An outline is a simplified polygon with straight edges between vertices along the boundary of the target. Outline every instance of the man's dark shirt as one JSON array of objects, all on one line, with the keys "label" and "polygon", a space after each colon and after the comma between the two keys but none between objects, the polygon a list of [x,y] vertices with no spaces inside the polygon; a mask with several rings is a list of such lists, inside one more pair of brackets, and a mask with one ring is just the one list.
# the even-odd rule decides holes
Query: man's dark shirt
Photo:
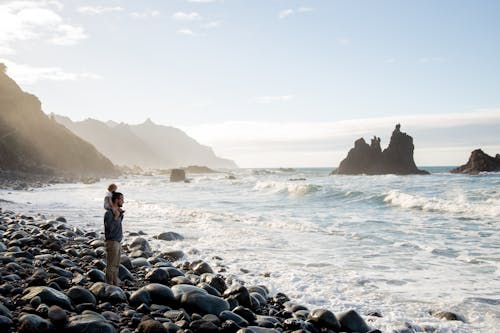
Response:
[{"label": "man's dark shirt", "polygon": [[114,214],[113,214],[112,210],[107,210],[104,216],[105,234],[105,239],[108,240],[121,242],[122,238],[123,238],[122,227],[123,213],[115,220]]}]

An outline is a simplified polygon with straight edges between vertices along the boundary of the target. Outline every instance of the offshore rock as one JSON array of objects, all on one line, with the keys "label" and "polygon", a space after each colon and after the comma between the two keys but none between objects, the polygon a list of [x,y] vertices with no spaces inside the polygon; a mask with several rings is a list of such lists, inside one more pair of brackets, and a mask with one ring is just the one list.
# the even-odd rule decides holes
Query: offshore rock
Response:
[{"label": "offshore rock", "polygon": [[181,169],[172,169],[171,171],[170,178],[170,182],[182,182],[186,180],[185,171]]},{"label": "offshore rock", "polygon": [[482,151],[481,149],[475,149],[471,154],[467,163],[461,166],[449,171],[452,173],[456,173],[477,174],[480,172],[495,172],[500,171],[500,154],[498,154],[494,157],[490,156]]},{"label": "offshore rock", "polygon": [[349,152],[346,158],[341,162],[339,166],[332,174],[343,174],[350,175],[365,174],[369,175],[390,174],[404,175],[415,174],[428,174],[428,172],[417,168],[413,158],[414,146],[412,137],[400,131],[400,125],[397,124],[392,134],[389,145],[383,152],[381,149],[380,142],[380,138],[374,137],[369,146],[362,137],[355,141],[355,146]]}]

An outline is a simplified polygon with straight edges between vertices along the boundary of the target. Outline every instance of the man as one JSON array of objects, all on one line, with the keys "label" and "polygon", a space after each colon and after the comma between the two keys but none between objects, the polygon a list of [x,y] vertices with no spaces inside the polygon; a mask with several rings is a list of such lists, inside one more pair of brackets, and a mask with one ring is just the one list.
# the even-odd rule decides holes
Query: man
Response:
[{"label": "man", "polygon": [[[122,228],[123,212],[121,208],[123,204],[124,200],[123,194],[118,192],[113,192],[111,199],[112,205],[111,209],[107,210],[104,216],[105,237],[106,249],[106,268],[105,275],[106,283],[116,285],[118,285],[118,276],[121,254],[121,243],[123,236]],[[113,211],[120,211],[119,217],[115,217]]]}]

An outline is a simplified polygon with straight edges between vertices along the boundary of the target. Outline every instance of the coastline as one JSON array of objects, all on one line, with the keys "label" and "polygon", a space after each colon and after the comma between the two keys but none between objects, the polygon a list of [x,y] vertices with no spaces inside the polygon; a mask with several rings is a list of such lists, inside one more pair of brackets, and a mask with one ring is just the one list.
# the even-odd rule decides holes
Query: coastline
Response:
[{"label": "coastline", "polygon": [[[217,272],[206,262],[199,260],[190,262],[183,251],[160,252],[152,250],[143,233],[129,233],[125,235],[120,273],[121,284],[118,288],[104,283],[104,242],[101,235],[68,225],[64,217],[49,219],[42,215],[28,216],[0,208],[1,232],[0,259],[2,263],[0,292],[2,296],[0,308],[0,328],[2,332],[49,332],[55,330],[64,330],[70,332],[123,332],[257,332],[291,332],[299,330],[317,332],[322,330],[372,332],[380,332],[369,327],[363,318],[353,310],[342,313],[334,313],[328,309],[309,309],[292,301],[281,292],[270,295],[266,286],[247,286],[243,281],[224,275],[224,268],[220,266]],[[373,314],[373,320],[380,314]]]}]

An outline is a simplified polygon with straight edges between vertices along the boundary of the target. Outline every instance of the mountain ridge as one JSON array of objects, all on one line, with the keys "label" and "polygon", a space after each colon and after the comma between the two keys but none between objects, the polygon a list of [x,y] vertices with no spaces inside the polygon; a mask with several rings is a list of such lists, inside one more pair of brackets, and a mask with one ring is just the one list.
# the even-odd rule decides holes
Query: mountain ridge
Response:
[{"label": "mountain ridge", "polygon": [[200,144],[181,130],[177,128],[154,123],[151,119],[147,118],[143,123],[134,125],[109,120],[105,122],[90,118],[80,121],[73,121],[67,117],[53,114],[54,119],[82,138],[90,142],[102,153],[118,165],[129,166],[138,166],[142,168],[150,168],[159,169],[183,167],[191,165],[202,165],[212,168],[238,168],[233,161],[216,156],[211,147]]}]

